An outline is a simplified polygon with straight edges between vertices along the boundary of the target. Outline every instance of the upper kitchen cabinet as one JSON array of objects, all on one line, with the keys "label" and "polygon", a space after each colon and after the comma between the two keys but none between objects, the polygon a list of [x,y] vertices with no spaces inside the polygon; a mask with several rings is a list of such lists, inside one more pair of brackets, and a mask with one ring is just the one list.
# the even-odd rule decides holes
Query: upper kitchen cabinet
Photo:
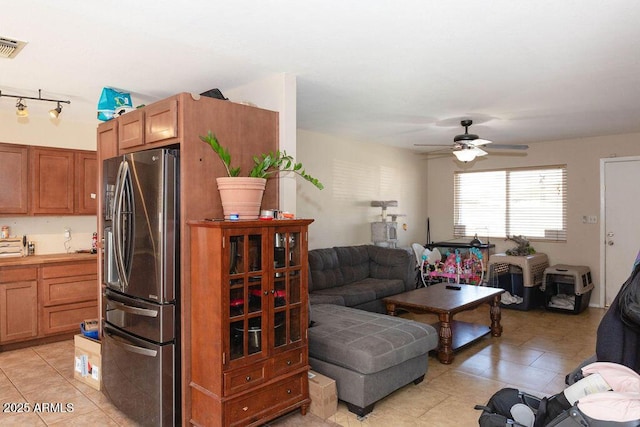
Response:
[{"label": "upper kitchen cabinet", "polygon": [[74,213],[74,154],[71,150],[37,147],[32,147],[30,157],[32,214],[49,214],[70,215]]},{"label": "upper kitchen cabinet", "polygon": [[3,190],[0,193],[0,214],[28,214],[28,146],[8,144],[0,144],[0,163],[2,166],[0,169],[0,186]]},{"label": "upper kitchen cabinet", "polygon": [[74,171],[76,175],[74,194],[74,213],[84,215],[95,215],[97,211],[98,172],[97,157],[95,152],[85,151],[80,152],[76,152],[74,159],[75,164]]},{"label": "upper kitchen cabinet", "polygon": [[178,135],[178,112],[177,99],[170,98],[153,104],[146,107],[134,110],[119,117],[116,120],[118,124],[118,150],[130,151],[137,149],[145,145],[177,137]]},{"label": "upper kitchen cabinet", "polygon": [[29,168],[31,173],[31,213],[38,215],[71,215],[75,214],[90,215],[96,215],[97,199],[97,157],[95,152],[41,147],[31,147]]}]

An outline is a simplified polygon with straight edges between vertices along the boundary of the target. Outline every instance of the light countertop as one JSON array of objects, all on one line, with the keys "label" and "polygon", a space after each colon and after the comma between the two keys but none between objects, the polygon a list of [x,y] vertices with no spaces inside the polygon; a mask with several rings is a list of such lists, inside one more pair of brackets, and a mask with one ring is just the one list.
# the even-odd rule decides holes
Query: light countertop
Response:
[{"label": "light countertop", "polygon": [[36,255],[21,257],[10,257],[0,258],[0,267],[33,265],[62,262],[79,261],[93,260],[97,261],[97,254],[85,253],[61,253],[57,254]]}]

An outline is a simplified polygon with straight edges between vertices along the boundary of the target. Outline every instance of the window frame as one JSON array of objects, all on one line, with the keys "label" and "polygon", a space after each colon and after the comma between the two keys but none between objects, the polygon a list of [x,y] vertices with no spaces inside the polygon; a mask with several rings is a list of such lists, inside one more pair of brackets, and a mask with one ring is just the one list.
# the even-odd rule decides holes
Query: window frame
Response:
[{"label": "window frame", "polygon": [[[516,235],[522,235],[530,241],[551,242],[563,243],[567,241],[567,201],[568,197],[567,170],[567,164],[546,165],[469,171],[455,171],[453,182],[454,189],[453,212],[453,232],[455,238],[470,237],[475,235],[496,238],[506,238]],[[529,199],[520,197],[527,194],[526,182],[518,189],[512,188],[512,174],[528,171],[540,171],[542,170],[558,170],[560,174],[561,195],[559,200],[553,200],[550,204],[560,204],[560,206],[553,207],[548,219],[552,222],[561,223],[561,229],[555,228],[544,229],[545,236],[535,235],[528,236],[524,233],[510,232],[516,227],[526,227],[526,221],[518,217],[518,213],[514,206],[519,202],[525,202]],[[481,199],[482,195],[475,199],[471,198],[460,200],[461,197],[469,197],[468,194],[460,196],[460,176],[476,174],[498,172],[505,174],[502,179],[498,178],[494,180],[498,191],[504,192],[504,205],[496,206],[498,212],[504,209],[500,223],[504,221],[498,232],[493,234],[488,227],[480,227],[476,224],[471,226],[462,223],[465,216],[469,217],[469,211],[465,212],[463,203],[467,204],[466,209],[472,209],[471,204],[482,206]],[[485,218],[495,211],[489,211],[486,206],[482,208]],[[561,219],[557,215],[557,209],[561,209]],[[552,195],[551,190],[547,188],[546,195]],[[497,234],[504,231],[505,236]],[[532,198],[529,202],[536,200]]]}]

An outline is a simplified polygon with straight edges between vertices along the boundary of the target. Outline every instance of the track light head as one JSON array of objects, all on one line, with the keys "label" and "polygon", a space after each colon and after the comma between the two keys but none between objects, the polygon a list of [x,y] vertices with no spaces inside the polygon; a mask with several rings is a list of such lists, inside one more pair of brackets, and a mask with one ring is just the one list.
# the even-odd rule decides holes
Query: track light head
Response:
[{"label": "track light head", "polygon": [[49,113],[50,117],[54,119],[58,118],[58,117],[61,112],[62,108],[60,104],[60,102],[58,102],[57,105],[57,107],[49,111]]},{"label": "track light head", "polygon": [[24,102],[22,98],[19,98],[16,104],[17,112],[16,110],[16,115],[20,117],[28,117],[29,114],[26,103]]}]

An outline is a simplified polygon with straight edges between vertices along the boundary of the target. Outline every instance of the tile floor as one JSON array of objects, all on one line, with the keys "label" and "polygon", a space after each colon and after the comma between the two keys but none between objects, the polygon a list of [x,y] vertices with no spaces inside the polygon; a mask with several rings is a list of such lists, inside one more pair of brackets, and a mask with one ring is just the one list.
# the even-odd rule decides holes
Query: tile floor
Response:
[{"label": "tile floor", "polygon": [[[536,310],[526,311],[502,310],[503,337],[498,338],[486,337],[460,351],[451,365],[442,365],[433,357],[429,357],[429,367],[425,381],[418,385],[407,385],[376,404],[373,412],[363,419],[359,419],[340,403],[336,414],[325,421],[311,415],[301,416],[298,411],[270,423],[271,427],[320,426],[415,426],[436,427],[477,425],[479,412],[473,409],[474,405],[485,403],[494,392],[504,387],[511,386],[542,396],[556,393],[564,388],[564,375],[593,353],[595,348],[595,331],[605,310],[590,308],[577,315]],[[109,403],[101,393],[82,383],[73,379],[73,340],[0,353],[0,402],[45,402],[73,404],[73,412],[47,412],[14,414],[0,413],[0,425],[35,426],[128,426],[135,425]],[[455,315],[458,320],[489,323],[488,304],[477,309]],[[415,315],[407,313],[402,316],[430,323],[436,320],[432,315]]]}]

